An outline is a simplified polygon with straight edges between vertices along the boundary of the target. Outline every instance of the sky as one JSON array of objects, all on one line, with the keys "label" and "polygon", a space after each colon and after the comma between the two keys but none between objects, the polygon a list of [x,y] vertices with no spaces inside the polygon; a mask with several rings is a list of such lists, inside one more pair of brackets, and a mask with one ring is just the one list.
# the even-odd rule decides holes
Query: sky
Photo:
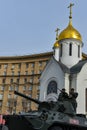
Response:
[{"label": "sky", "polygon": [[70,3],[74,3],[73,10],[72,8],[73,25],[80,33],[82,37],[82,40],[84,44],[83,49],[82,51],[87,54],[87,0],[0,0],[0,56],[18,56],[34,54],[42,53],[52,51],[53,44],[55,43],[56,34],[55,32],[56,28],[60,28],[60,32],[67,27],[69,20],[69,9],[66,7],[68,7]]}]

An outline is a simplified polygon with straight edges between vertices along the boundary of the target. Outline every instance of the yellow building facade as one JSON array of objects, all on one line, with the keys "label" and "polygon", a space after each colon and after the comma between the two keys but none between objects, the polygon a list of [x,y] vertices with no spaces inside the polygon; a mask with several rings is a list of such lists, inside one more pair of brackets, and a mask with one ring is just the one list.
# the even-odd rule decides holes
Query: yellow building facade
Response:
[{"label": "yellow building facade", "polygon": [[51,57],[52,56],[52,52],[48,52],[46,53],[37,54],[22,56],[18,56],[4,57],[0,57],[0,113],[6,113],[8,111],[10,113],[17,113],[21,111],[25,111],[24,112],[28,111],[32,109],[32,110],[37,109],[37,105],[36,104],[25,99],[14,94],[14,92],[15,90],[20,92],[35,99],[38,99],[39,97],[39,80],[41,73],[45,67],[48,61]]}]

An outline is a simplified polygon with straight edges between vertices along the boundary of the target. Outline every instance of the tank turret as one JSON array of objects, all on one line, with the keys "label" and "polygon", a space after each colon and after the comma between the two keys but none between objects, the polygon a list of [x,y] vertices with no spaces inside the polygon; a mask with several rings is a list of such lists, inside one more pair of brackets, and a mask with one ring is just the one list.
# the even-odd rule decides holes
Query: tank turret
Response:
[{"label": "tank turret", "polygon": [[34,99],[28,96],[24,95],[24,94],[17,91],[14,91],[14,95],[15,94],[24,98],[26,98],[26,99],[31,101],[37,104],[38,104],[38,110],[41,111],[39,110],[44,110],[49,109],[47,110],[51,109],[51,106],[49,102],[42,102],[36,99]]},{"label": "tank turret", "polygon": [[47,111],[51,110],[52,111],[57,111],[69,114],[74,115],[75,115],[75,112],[73,107],[69,99],[68,98],[62,101],[52,102],[54,101],[46,101],[40,102],[42,101],[37,100],[25,95],[22,93],[15,91],[14,90],[14,94],[18,95],[31,101],[37,104],[38,104],[38,111],[43,111],[43,110]]}]

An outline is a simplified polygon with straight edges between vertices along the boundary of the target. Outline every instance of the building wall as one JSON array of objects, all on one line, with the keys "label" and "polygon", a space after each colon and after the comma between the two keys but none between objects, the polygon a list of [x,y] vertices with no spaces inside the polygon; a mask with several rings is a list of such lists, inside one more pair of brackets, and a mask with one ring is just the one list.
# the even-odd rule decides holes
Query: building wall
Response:
[{"label": "building wall", "polygon": [[[60,59],[61,62],[65,65],[70,68],[79,62],[82,58],[82,49],[81,44],[83,44],[79,41],[74,40],[76,39],[64,39],[66,40],[61,40],[62,48],[62,53]],[[78,45],[80,48],[80,49],[78,52]],[[71,48],[73,49],[70,49],[70,45],[72,45]],[[79,56],[78,54],[79,53]]]},{"label": "building wall", "polygon": [[33,109],[31,110],[37,109],[37,105],[36,104],[25,99],[14,94],[14,90],[16,90],[29,96],[33,98],[38,99],[39,95],[39,80],[41,73],[45,67],[48,61],[51,57],[52,56],[52,52],[49,52],[45,53],[30,55],[22,56],[4,57],[0,57],[0,113],[6,113],[8,110],[11,113],[15,112],[17,113],[21,111],[27,111]]},{"label": "building wall", "polygon": [[[65,81],[64,77],[64,73],[56,61],[56,64],[55,61],[52,59],[48,64],[45,69],[45,70],[41,76],[40,81],[40,101],[46,101],[47,97],[48,99],[49,93],[47,96],[47,91],[48,85],[50,82],[51,81],[55,81],[57,84],[57,95],[56,95],[58,99],[58,96],[60,92],[59,89],[60,91],[63,87],[64,89],[65,84],[63,83],[65,83],[64,79]],[[52,87],[54,87],[53,85]]]},{"label": "building wall", "polygon": [[86,114],[87,110],[86,112],[87,105],[86,107],[86,95],[85,95],[87,87],[87,63],[85,63],[83,67],[82,67],[80,72],[77,76],[77,85],[76,83],[78,95],[77,100],[78,104],[77,111],[78,113],[82,113]]}]

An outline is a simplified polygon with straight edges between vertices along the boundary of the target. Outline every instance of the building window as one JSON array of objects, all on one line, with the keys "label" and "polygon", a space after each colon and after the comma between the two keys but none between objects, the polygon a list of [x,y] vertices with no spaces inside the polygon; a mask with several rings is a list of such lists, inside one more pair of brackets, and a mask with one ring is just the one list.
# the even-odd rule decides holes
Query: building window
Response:
[{"label": "building window", "polygon": [[25,71],[25,75],[28,75],[28,71]]},{"label": "building window", "polygon": [[31,67],[34,68],[34,63],[31,63]]},{"label": "building window", "polygon": [[34,82],[33,81],[32,77],[31,79],[30,77],[30,83]]},{"label": "building window", "polygon": [[18,76],[20,76],[20,71],[18,71]]},{"label": "building window", "polygon": [[5,87],[3,85],[2,87],[1,85],[1,89],[3,92]]},{"label": "building window", "polygon": [[43,66],[42,65],[42,61],[39,61],[39,67]]},{"label": "building window", "polygon": [[34,74],[34,70],[33,71],[32,69],[31,74]]},{"label": "building window", "polygon": [[13,86],[9,86],[9,91],[13,91],[14,90]]},{"label": "building window", "polygon": [[3,98],[3,94],[0,94],[0,100],[4,99]]},{"label": "building window", "polygon": [[14,101],[14,107],[16,107],[17,103],[17,101]]},{"label": "building window", "polygon": [[10,94],[8,94],[8,99],[10,99],[12,95]]},{"label": "building window", "polygon": [[27,103],[27,107],[30,107],[30,103]]},{"label": "building window", "polygon": [[78,45],[78,57],[80,57],[80,45]]},{"label": "building window", "polygon": [[23,91],[26,91],[26,86],[23,86]]},{"label": "building window", "polygon": [[42,72],[42,70],[39,70],[39,74],[43,73]]},{"label": "building window", "polygon": [[57,95],[57,85],[56,81],[50,81],[47,88],[47,95],[51,93],[56,93]]},{"label": "building window", "polygon": [[36,99],[39,99],[39,92],[36,97]]},{"label": "building window", "polygon": [[30,86],[29,88],[30,92],[32,90],[32,86]]},{"label": "building window", "polygon": [[14,76],[14,71],[10,72],[12,73],[12,76]]},{"label": "building window", "polygon": [[7,69],[8,65],[9,64],[5,64],[4,67],[4,69]]},{"label": "building window", "polygon": [[6,76],[6,71],[5,72],[4,70],[3,75]]},{"label": "building window", "polygon": [[2,79],[2,83],[5,83],[6,79]]},{"label": "building window", "polygon": [[15,100],[18,96],[16,95],[14,95]]},{"label": "building window", "polygon": [[21,67],[21,63],[19,63],[18,66],[19,70]]},{"label": "building window", "polygon": [[24,83],[28,82],[27,81],[27,78],[24,78]]},{"label": "building window", "polygon": [[70,43],[69,46],[69,56],[73,55],[72,54],[72,43]]},{"label": "building window", "polygon": [[9,108],[10,106],[10,102],[8,100],[7,105]]},{"label": "building window", "polygon": [[13,83],[13,79],[10,79],[10,83]]},{"label": "building window", "polygon": [[60,55],[62,58],[62,54],[63,46],[64,45],[60,44],[60,49],[61,47],[60,51]]},{"label": "building window", "polygon": [[18,88],[20,87],[16,86],[15,87],[15,91],[18,91]]},{"label": "building window", "polygon": [[12,64],[12,67],[10,68],[14,69],[15,68],[15,64]]},{"label": "building window", "polygon": [[28,68],[29,64],[30,63],[26,63],[26,70]]},{"label": "building window", "polygon": [[30,97],[32,97],[30,93],[29,96]]},{"label": "building window", "polygon": [[19,83],[19,77],[17,80],[17,83]]}]

